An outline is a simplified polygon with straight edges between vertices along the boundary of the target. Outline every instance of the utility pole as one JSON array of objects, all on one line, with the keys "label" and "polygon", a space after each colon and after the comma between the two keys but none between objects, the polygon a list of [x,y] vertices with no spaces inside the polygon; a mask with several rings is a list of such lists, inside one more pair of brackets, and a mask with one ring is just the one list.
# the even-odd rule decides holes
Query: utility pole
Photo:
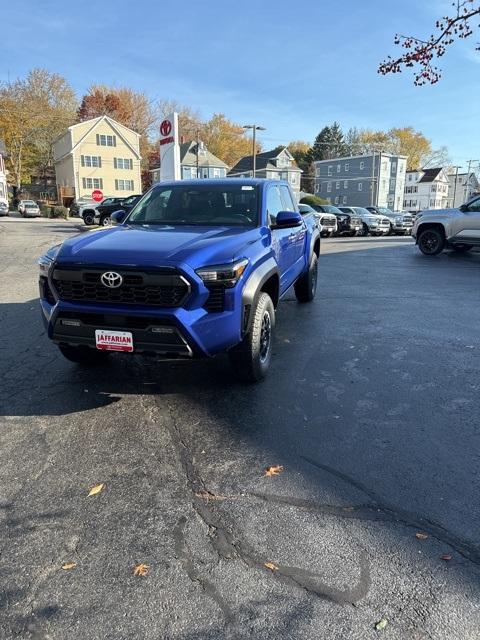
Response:
[{"label": "utility pole", "polygon": [[253,149],[252,153],[253,161],[253,178],[257,177],[256,176],[256,131],[262,131],[266,130],[264,127],[254,124],[250,125],[244,125],[242,128],[246,130],[251,128],[253,136],[252,135]]},{"label": "utility pole", "polygon": [[458,173],[458,169],[461,168],[461,165],[455,165],[457,166],[452,167],[456,169],[455,178],[454,189],[452,206],[454,209],[455,205],[456,193],[457,187]]},{"label": "utility pole", "polygon": [[471,166],[474,162],[479,162],[478,160],[474,160],[472,159],[468,161],[468,166],[465,183],[464,200],[466,203],[468,199],[467,193],[470,174]]},{"label": "utility pole", "polygon": [[373,148],[372,165],[372,174],[371,195],[371,206],[375,206],[375,195],[374,191],[375,177],[375,148]]}]

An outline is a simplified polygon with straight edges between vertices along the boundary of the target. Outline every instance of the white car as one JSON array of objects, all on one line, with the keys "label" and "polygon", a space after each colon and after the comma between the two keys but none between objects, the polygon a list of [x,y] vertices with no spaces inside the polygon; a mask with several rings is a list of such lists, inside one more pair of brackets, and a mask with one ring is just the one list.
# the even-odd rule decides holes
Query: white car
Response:
[{"label": "white car", "polygon": [[32,200],[21,200],[18,205],[18,212],[24,217],[36,217],[41,215],[40,209],[37,203]]}]

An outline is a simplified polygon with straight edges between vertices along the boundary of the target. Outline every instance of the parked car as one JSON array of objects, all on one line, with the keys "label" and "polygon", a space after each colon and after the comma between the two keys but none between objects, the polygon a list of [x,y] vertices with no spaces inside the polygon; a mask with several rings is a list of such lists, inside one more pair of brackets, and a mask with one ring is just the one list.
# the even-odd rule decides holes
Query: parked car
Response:
[{"label": "parked car", "polygon": [[9,207],[8,202],[6,202],[2,200],[1,202],[0,200],[0,216],[8,216],[9,214]]},{"label": "parked car", "polygon": [[[95,224],[99,224],[101,226],[110,226],[112,223],[111,218],[111,214],[116,211],[121,209],[128,213],[139,200],[142,196],[141,194],[139,195],[135,195],[122,199],[109,198],[96,207],[94,219]],[[116,200],[122,200],[119,202]]]},{"label": "parked car", "polygon": [[389,209],[384,207],[371,206],[367,206],[366,209],[372,213],[386,217],[390,220],[390,233],[397,235],[410,235],[413,225],[413,217],[409,212],[405,211],[395,213]]},{"label": "parked car", "polygon": [[18,207],[18,212],[24,217],[36,217],[41,215],[40,209],[38,205],[35,201],[31,200],[20,200]]},{"label": "parked car", "polygon": [[355,236],[362,228],[362,223],[360,218],[355,214],[349,213],[345,213],[335,206],[331,205],[315,205],[315,209],[319,212],[332,214],[335,215],[337,223],[337,227],[335,235],[344,236],[342,235]]},{"label": "parked car", "polygon": [[99,206],[113,204],[119,209],[122,202],[123,202],[124,198],[114,197],[106,197],[101,203],[99,202],[89,201],[79,207],[79,216],[83,218],[84,221],[87,226],[91,226],[95,224],[95,218],[96,212]]},{"label": "parked car", "polygon": [[115,226],[72,238],[52,248],[40,258],[40,304],[48,335],[67,359],[84,365],[103,361],[110,351],[136,352],[171,357],[213,356],[228,351],[234,371],[242,380],[253,382],[263,378],[271,362],[276,305],[293,286],[298,302],[312,302],[316,291],[320,236],[314,216],[299,214],[290,185],[282,181],[251,179],[203,179],[155,184],[128,215],[120,210],[112,214]]},{"label": "parked car", "polygon": [[330,237],[334,235],[337,231],[338,226],[337,219],[337,213],[341,213],[337,208],[329,205],[312,205],[312,207],[320,216],[320,223],[322,226],[322,237]]},{"label": "parked car", "polygon": [[458,252],[465,252],[480,246],[480,195],[457,208],[438,210],[426,210],[417,214],[413,228],[412,233],[421,252],[426,255],[437,255],[446,248],[451,248]]},{"label": "parked car", "polygon": [[97,204],[91,198],[81,197],[72,203],[69,209],[69,217],[80,217],[80,210],[86,206],[91,206],[95,207]]},{"label": "parked car", "polygon": [[345,213],[349,213],[351,215],[356,215],[362,222],[361,235],[388,235],[390,231],[390,220],[387,218],[373,213],[362,207],[340,207],[341,211]]}]

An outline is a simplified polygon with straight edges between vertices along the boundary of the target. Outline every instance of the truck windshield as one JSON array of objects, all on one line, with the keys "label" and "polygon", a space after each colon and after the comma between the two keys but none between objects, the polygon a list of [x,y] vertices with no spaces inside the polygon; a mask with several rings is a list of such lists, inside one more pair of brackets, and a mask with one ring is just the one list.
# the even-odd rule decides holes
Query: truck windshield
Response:
[{"label": "truck windshield", "polygon": [[221,184],[217,185],[208,184],[163,186],[159,185],[151,189],[133,209],[127,220],[127,224],[136,225],[176,225],[235,226],[256,226],[258,222],[258,187],[236,183],[232,180],[232,185]]}]

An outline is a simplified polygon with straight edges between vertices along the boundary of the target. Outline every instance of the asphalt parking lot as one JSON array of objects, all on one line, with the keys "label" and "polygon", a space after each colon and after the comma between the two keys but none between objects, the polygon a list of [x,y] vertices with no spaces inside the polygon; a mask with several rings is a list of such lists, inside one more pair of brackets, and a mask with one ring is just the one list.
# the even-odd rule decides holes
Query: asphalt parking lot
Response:
[{"label": "asphalt parking lot", "polygon": [[[342,238],[323,241],[318,296],[313,304],[301,306],[291,296],[279,306],[274,360],[269,377],[256,387],[237,384],[224,357],[210,361],[163,363],[120,356],[109,366],[87,371],[65,361],[45,336],[37,301],[36,258],[51,245],[78,231],[72,222],[0,219],[0,373],[0,637],[42,640],[205,639],[229,638],[366,640],[381,637],[398,640],[478,639],[480,622],[480,436],[479,403],[480,253],[421,256],[411,238]],[[266,478],[263,470],[272,465],[283,465],[281,473]],[[135,565],[148,565],[146,576],[133,575]],[[89,489],[102,482],[104,490],[88,498]],[[382,631],[374,626],[385,618]]]}]

